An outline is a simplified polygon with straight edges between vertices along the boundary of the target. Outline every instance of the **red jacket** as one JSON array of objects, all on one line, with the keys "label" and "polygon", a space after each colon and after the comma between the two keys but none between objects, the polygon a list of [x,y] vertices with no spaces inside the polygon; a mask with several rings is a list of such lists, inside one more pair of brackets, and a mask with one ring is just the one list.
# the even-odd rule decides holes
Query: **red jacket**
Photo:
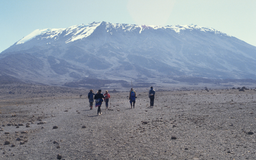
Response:
[{"label": "red jacket", "polygon": [[110,98],[110,94],[108,93],[106,94],[105,92],[104,96],[105,98],[103,99],[109,99]]}]

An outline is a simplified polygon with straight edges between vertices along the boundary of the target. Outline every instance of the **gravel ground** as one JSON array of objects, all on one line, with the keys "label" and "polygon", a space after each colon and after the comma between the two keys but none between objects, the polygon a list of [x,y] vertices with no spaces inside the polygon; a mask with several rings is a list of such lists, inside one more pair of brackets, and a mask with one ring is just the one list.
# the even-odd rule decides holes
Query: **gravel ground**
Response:
[{"label": "gravel ground", "polygon": [[256,114],[255,110],[256,104],[256,90],[246,90],[244,93],[237,90],[212,90],[210,91],[175,91],[169,92],[165,91],[157,92],[154,108],[149,108],[149,100],[145,92],[137,93],[138,98],[135,109],[130,109],[130,105],[128,101],[128,92],[111,93],[110,106],[110,110],[105,110],[105,105],[102,106],[103,114],[96,117],[96,107],[89,111],[89,106],[88,99],[80,98],[76,93],[72,96],[45,97],[17,99],[16,97],[0,100],[0,160],[18,159],[22,160],[53,159],[79,160],[84,159],[98,160],[103,159],[119,160],[122,159],[166,159],[197,160],[212,159],[219,160],[232,159],[230,160],[256,159]]}]

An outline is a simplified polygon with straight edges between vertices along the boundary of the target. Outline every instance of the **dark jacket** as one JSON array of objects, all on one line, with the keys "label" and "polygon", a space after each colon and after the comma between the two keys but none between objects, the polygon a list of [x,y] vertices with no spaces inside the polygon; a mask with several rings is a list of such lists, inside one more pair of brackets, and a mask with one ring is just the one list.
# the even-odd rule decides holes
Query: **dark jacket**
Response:
[{"label": "dark jacket", "polygon": [[96,93],[98,94],[95,94],[94,99],[101,99],[103,102],[104,96],[104,95],[100,93]]},{"label": "dark jacket", "polygon": [[155,91],[152,89],[150,89],[149,92],[149,98],[155,98]]}]

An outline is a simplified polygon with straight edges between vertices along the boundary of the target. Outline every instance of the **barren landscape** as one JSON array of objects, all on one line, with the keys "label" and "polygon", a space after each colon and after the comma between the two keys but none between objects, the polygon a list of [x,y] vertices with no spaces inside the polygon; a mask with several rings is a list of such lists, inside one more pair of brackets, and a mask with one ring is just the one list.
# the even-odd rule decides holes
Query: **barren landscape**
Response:
[{"label": "barren landscape", "polygon": [[251,89],[240,91],[238,89],[194,90],[184,90],[160,91],[156,90],[155,106],[150,108],[146,90],[137,90],[137,99],[135,109],[130,109],[130,105],[128,99],[129,90],[117,92],[110,92],[111,97],[109,110],[105,110],[105,105],[102,104],[103,114],[99,116],[96,115],[96,108],[89,110],[89,103],[87,97],[88,89],[80,89],[64,88],[60,87],[15,85],[5,85],[0,87],[0,160],[9,160],[66,159],[66,160],[83,159],[99,160],[104,159],[139,159],[143,160],[150,159],[163,159],[170,160],[174,159],[189,160],[202,160],[206,159],[223,160],[230,160],[256,159],[256,114],[255,110],[256,104],[256,93],[255,89]]}]

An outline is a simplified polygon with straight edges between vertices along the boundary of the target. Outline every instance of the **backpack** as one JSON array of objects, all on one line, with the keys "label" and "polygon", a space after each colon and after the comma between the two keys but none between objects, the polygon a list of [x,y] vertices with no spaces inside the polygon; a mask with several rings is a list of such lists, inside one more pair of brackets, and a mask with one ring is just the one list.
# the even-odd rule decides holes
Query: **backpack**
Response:
[{"label": "backpack", "polygon": [[133,91],[132,90],[130,94],[130,98],[133,102],[134,101],[136,97],[135,96],[135,92]]}]

